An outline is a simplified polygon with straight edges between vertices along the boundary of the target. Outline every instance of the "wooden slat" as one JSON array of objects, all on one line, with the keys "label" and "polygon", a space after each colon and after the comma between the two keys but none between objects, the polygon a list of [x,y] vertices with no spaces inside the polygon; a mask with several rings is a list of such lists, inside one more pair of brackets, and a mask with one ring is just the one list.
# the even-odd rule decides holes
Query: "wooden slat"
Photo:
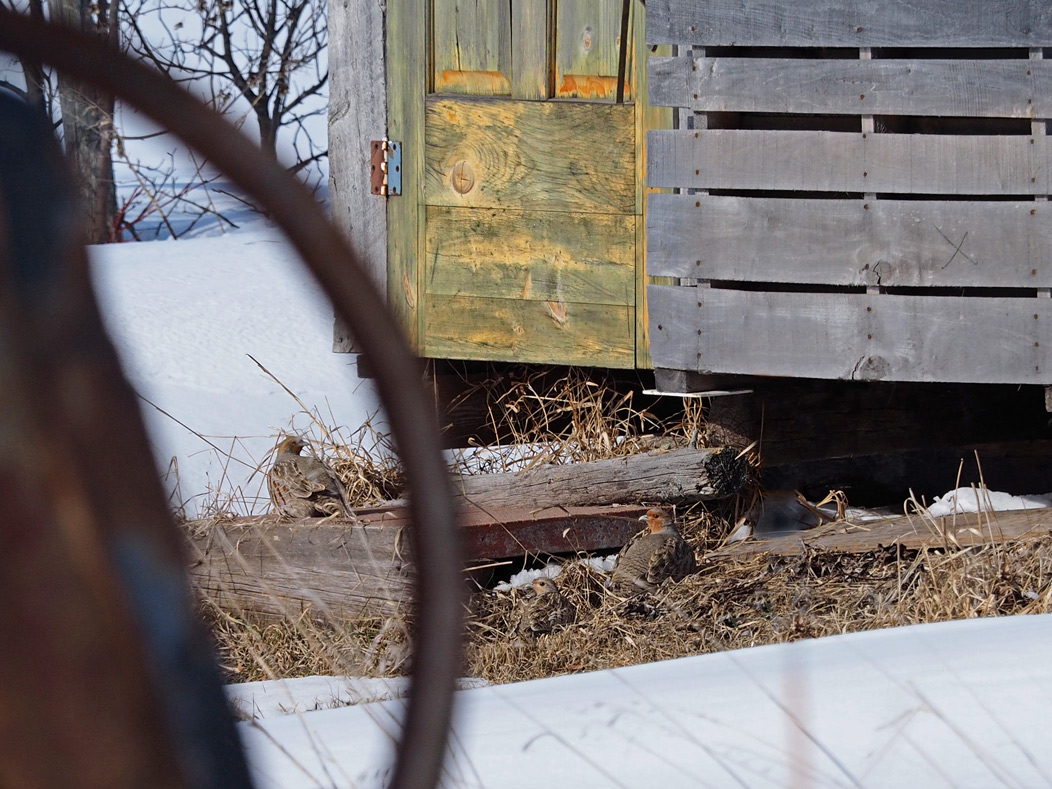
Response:
[{"label": "wooden slat", "polygon": [[480,298],[435,295],[428,297],[426,304],[425,356],[435,358],[493,360],[514,360],[518,362],[571,364],[617,368],[633,368],[635,354],[634,311],[632,307],[559,302]]},{"label": "wooden slat", "polygon": [[710,189],[788,190],[865,193],[1000,195],[1049,194],[1049,163],[1052,156],[1052,137],[865,134],[813,131],[691,130],[656,130],[648,133],[648,182],[650,186]]},{"label": "wooden slat", "polygon": [[651,313],[651,353],[656,366],[701,372],[833,379],[987,383],[1052,384],[1052,368],[1047,349],[1052,348],[1052,300],[962,297],[947,298],[891,295],[755,292],[705,288],[651,286],[648,291]]},{"label": "wooden slat", "polygon": [[511,89],[512,57],[511,51],[512,35],[510,4],[496,0],[433,0],[433,46],[434,88],[436,92],[478,95],[508,95]]},{"label": "wooden slat", "polygon": [[897,200],[815,200],[671,194],[655,194],[649,198],[648,231],[648,274],[714,280],[879,286],[1052,287],[1052,204],[1047,202],[999,201],[982,202]]},{"label": "wooden slat", "polygon": [[621,0],[576,0],[574,3],[556,3],[555,50],[555,96],[560,98],[615,99],[618,68]]},{"label": "wooden slat", "polygon": [[437,207],[427,208],[427,251],[425,267],[426,292],[430,294],[474,296],[634,306],[635,299],[635,216]]},{"label": "wooden slat", "polygon": [[1029,509],[1018,511],[1002,511],[979,514],[971,513],[933,518],[916,515],[858,524],[836,523],[791,535],[762,540],[752,540],[731,545],[707,555],[706,560],[768,552],[781,555],[794,555],[809,550],[849,553],[864,552],[895,545],[915,550],[950,549],[1041,539],[1052,536],[1052,509]]},{"label": "wooden slat", "polygon": [[549,13],[546,0],[516,0],[511,5],[513,40],[511,90],[513,99],[542,100],[549,97],[549,39],[548,27]]},{"label": "wooden slat", "polygon": [[[330,182],[330,199],[332,218],[346,233],[357,260],[365,267],[382,295],[387,293],[387,218],[385,201],[372,194],[370,187],[370,141],[383,139],[387,132],[387,93],[383,9],[377,4],[337,4],[329,10],[333,34],[329,47],[330,89],[328,126],[330,167],[333,177]],[[338,352],[360,352],[360,348],[341,321],[336,320],[333,351]]]},{"label": "wooden slat", "polygon": [[914,0],[821,0],[805,3],[788,0],[714,0],[702,3],[691,0],[647,0],[648,43],[711,46],[812,47],[1036,47],[1052,45],[1052,8],[1042,0],[927,0],[921,3]]},{"label": "wooden slat", "polygon": [[[573,102],[493,101],[431,98],[426,105],[426,202],[431,205],[558,210],[632,214],[635,207],[634,107]],[[453,182],[455,166],[463,162],[462,169],[457,192]]]},{"label": "wooden slat", "polygon": [[984,60],[835,59],[709,58],[670,57],[649,59],[651,104],[684,107],[697,111],[740,112],[1041,118],[1052,116],[1052,61]]},{"label": "wooden slat", "polygon": [[403,192],[401,196],[386,201],[388,234],[387,267],[387,304],[415,350],[420,349],[421,312],[418,308],[419,264],[423,254],[423,154],[424,142],[423,105],[428,65],[425,15],[409,3],[395,2],[389,6],[386,18],[387,53],[399,53],[387,59],[388,108],[388,134],[390,139],[402,143]]}]

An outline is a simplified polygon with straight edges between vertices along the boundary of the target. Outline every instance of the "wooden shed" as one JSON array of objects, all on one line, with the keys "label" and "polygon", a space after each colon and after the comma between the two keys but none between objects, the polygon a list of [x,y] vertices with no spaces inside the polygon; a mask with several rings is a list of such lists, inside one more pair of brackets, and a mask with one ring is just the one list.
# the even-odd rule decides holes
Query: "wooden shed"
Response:
[{"label": "wooden shed", "polygon": [[[645,130],[671,125],[671,110],[650,111],[647,102],[644,6],[636,0],[583,0],[574,3],[539,0],[389,0],[385,3],[336,3],[331,6],[330,58],[332,67],[330,114],[331,197],[335,216],[348,227],[419,354],[428,358],[582,365],[627,369],[649,367],[645,302]],[[371,188],[371,175],[383,177],[370,143],[387,139],[387,195]],[[337,350],[353,350],[353,341],[337,335]]]},{"label": "wooden shed", "polygon": [[[1046,130],[1052,111],[1052,7],[1038,0],[879,0],[800,3],[784,0],[626,0],[393,1],[332,4],[330,142],[333,214],[347,227],[421,357],[653,370],[659,391],[758,390],[772,382],[825,382],[824,398],[857,403],[847,418],[893,400],[888,447],[919,446],[931,408],[916,407],[928,382],[958,385],[929,401],[963,403],[961,424],[985,423],[969,436],[994,441],[1002,434],[974,415],[991,412],[988,384],[1024,385],[1037,398],[1052,382],[1052,238],[1052,144]],[[810,388],[791,403],[778,391],[787,424],[813,395]],[[387,184],[372,142],[388,140]],[[354,350],[338,328],[336,348]],[[774,407],[759,404],[770,427]],[[832,430],[815,421],[810,436]],[[1012,412],[1015,400],[992,406]]]}]

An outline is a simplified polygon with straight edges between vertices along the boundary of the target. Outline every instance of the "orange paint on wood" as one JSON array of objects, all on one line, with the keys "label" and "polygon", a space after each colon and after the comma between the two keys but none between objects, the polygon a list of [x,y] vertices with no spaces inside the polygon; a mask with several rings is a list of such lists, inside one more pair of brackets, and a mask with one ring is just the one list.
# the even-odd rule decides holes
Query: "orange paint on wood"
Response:
[{"label": "orange paint on wood", "polygon": [[467,93],[477,95],[510,95],[510,83],[508,79],[503,73],[496,71],[464,71],[447,69],[440,72],[437,79],[435,88],[437,93],[448,92],[462,94]]},{"label": "orange paint on wood", "polygon": [[[610,76],[563,74],[555,95],[560,98],[575,98],[612,99],[616,97],[617,87],[617,76]],[[631,87],[626,81],[625,86],[625,96],[627,100],[631,95]]]}]

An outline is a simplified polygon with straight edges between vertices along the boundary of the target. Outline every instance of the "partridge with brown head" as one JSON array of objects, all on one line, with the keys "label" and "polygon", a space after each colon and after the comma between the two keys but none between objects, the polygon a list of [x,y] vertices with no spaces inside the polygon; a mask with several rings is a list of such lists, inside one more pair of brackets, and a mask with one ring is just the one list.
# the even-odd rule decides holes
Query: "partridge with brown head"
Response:
[{"label": "partridge with brown head", "polygon": [[277,447],[274,462],[267,475],[268,490],[275,510],[284,517],[293,518],[336,516],[349,516],[351,509],[344,486],[334,472],[324,463],[312,455],[300,455],[301,451],[308,445],[301,437],[293,436],[284,439]]},{"label": "partridge with brown head", "polygon": [[629,593],[651,591],[668,578],[678,581],[696,571],[697,567],[693,551],[675,526],[671,516],[665,509],[651,508],[639,519],[647,522],[647,529],[634,536],[622,549],[617,558],[611,577],[611,586],[616,590]]}]

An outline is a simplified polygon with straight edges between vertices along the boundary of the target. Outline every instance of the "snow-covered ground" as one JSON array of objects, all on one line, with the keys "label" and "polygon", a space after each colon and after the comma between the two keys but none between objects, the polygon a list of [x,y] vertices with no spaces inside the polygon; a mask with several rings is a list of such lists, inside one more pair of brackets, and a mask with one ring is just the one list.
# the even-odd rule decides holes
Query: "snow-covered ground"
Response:
[{"label": "snow-covered ground", "polygon": [[269,503],[259,468],[281,430],[309,431],[311,419],[291,396],[253,361],[263,365],[331,428],[357,429],[379,406],[372,384],[357,377],[352,355],[332,353],[333,312],[330,304],[278,232],[257,219],[243,228],[218,237],[121,244],[91,247],[92,272],[106,323],[122,355],[127,374],[144,399],[143,412],[155,444],[155,454],[162,469],[174,469],[166,478],[170,487],[179,486],[174,500],[192,517],[229,502],[242,514],[267,511]]},{"label": "snow-covered ground", "polygon": [[[814,787],[1033,787],[1052,785],[1052,754],[1044,727],[1052,699],[1052,616],[1034,616],[955,622],[860,633],[708,655],[587,674],[460,691],[446,769],[446,785],[458,787]],[[259,787],[380,787],[386,783],[402,705],[396,700],[266,719],[240,725],[254,777]]]},{"label": "snow-covered ground", "polygon": [[[449,786],[614,786],[1023,787],[1052,785],[1052,756],[1043,729],[1052,705],[1052,617],[1035,616],[960,622],[862,633],[546,680],[460,691],[447,772]],[[259,220],[223,236],[92,248],[90,257],[105,316],[135,387],[154,404],[143,407],[162,469],[175,457],[182,498],[191,512],[238,488],[256,512],[268,506],[257,468],[280,430],[310,426],[298,404],[248,357],[252,355],[330,424],[355,430],[378,406],[372,386],[357,379],[349,356],[331,354],[331,309],[283,240]],[[381,786],[388,772],[405,690],[402,681],[313,678],[287,683],[253,683],[229,691],[242,715],[256,719],[239,723],[255,779],[260,787]],[[935,507],[975,505],[976,493],[967,489],[942,496]],[[1040,504],[993,494],[988,497],[996,507]]]}]

